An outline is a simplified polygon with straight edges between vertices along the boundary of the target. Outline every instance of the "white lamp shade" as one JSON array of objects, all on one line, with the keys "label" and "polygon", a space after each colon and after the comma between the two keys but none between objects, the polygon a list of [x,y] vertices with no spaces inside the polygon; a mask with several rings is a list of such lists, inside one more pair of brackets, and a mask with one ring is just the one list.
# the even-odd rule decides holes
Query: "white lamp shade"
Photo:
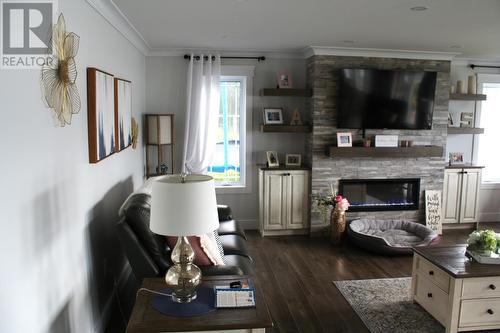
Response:
[{"label": "white lamp shade", "polygon": [[150,228],[153,232],[160,235],[179,236],[190,236],[201,235],[218,229],[219,225],[217,206],[214,182],[212,177],[204,175],[187,175],[183,184],[181,175],[170,175],[157,178],[152,184],[151,205]]}]

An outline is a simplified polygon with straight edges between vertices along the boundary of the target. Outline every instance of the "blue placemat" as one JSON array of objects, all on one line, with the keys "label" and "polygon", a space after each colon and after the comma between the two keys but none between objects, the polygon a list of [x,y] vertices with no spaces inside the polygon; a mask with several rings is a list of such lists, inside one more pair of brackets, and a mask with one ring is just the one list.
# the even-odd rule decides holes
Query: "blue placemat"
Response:
[{"label": "blue placemat", "polygon": [[[215,310],[215,296],[213,288],[201,287],[197,291],[197,298],[189,303],[179,303],[172,301],[171,297],[158,295],[153,298],[153,307],[161,313],[169,316],[182,317],[189,317],[203,315]],[[163,293],[169,294],[173,291],[167,288],[159,291]]]}]

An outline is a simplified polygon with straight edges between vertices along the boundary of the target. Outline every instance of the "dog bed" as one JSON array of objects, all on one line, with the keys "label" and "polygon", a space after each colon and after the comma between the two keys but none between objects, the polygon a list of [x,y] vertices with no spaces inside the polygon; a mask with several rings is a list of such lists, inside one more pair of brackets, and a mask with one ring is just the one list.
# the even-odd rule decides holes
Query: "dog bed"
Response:
[{"label": "dog bed", "polygon": [[438,241],[438,235],[432,230],[421,224],[413,222],[401,220],[385,220],[359,219],[351,222],[348,227],[348,237],[356,245],[369,251],[385,254],[396,254],[407,255],[412,254],[412,246],[426,246]]}]

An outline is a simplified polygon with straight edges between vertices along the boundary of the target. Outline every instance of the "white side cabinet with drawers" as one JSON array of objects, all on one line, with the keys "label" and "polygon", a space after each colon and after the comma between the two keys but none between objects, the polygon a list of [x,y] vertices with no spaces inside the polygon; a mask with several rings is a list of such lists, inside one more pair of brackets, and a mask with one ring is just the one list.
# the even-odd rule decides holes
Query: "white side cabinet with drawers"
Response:
[{"label": "white side cabinet with drawers", "polygon": [[271,235],[304,234],[309,233],[309,202],[310,172],[307,170],[277,170],[261,169],[259,172],[259,206],[260,232],[262,236]]}]

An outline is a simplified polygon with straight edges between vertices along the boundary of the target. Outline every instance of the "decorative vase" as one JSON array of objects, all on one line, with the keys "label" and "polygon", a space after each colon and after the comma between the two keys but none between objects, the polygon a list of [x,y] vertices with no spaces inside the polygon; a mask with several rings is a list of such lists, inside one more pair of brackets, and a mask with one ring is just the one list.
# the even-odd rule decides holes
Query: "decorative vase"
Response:
[{"label": "decorative vase", "polygon": [[345,232],[346,222],[345,212],[340,212],[340,211],[336,209],[332,209],[331,215],[330,226],[331,226],[330,239],[332,244],[338,244],[340,243],[344,233]]}]

